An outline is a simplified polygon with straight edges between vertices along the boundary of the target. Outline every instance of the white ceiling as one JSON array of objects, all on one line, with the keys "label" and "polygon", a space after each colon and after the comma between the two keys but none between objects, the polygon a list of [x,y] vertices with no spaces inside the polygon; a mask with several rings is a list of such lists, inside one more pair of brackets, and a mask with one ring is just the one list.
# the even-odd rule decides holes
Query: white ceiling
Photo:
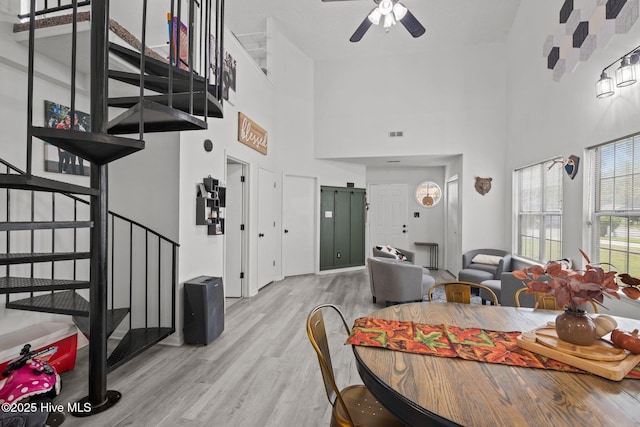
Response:
[{"label": "white ceiling", "polygon": [[[225,3],[225,24],[236,36],[266,32],[266,17],[273,17],[280,32],[284,33],[301,51],[314,60],[336,60],[372,56],[385,56],[401,54],[417,54],[436,49],[458,49],[462,52],[467,47],[480,44],[505,42],[520,4],[520,0],[400,0],[427,29],[424,36],[414,39],[401,24],[394,25],[387,34],[382,27],[371,26],[360,42],[353,43],[348,40],[359,25],[376,5],[372,0],[341,0],[324,2],[320,0],[232,0]],[[368,157],[341,159],[333,159],[363,164],[370,168],[395,168],[441,166],[450,163],[456,156],[407,156],[403,157]]]},{"label": "white ceiling", "polygon": [[320,0],[232,0],[225,3],[225,24],[236,35],[266,32],[266,17],[273,17],[279,29],[302,51],[312,59],[321,60],[341,59],[362,56],[382,56],[394,54],[415,54],[426,50],[448,48],[460,49],[467,46],[505,41],[519,6],[521,0],[401,0],[426,29],[426,34],[414,40],[401,24],[396,24],[387,34],[382,27],[372,26],[359,43],[349,43],[349,38],[375,5],[374,0],[348,0],[324,2]]}]

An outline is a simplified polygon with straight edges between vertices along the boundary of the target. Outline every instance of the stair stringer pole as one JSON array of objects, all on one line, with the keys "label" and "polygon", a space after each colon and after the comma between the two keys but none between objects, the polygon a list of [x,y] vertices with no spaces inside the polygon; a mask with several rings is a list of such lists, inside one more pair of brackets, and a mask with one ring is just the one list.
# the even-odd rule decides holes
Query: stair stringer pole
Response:
[{"label": "stair stringer pole", "polygon": [[[85,416],[101,413],[117,403],[122,396],[118,391],[107,390],[107,302],[108,268],[108,165],[91,163],[91,187],[99,190],[98,196],[91,196],[90,215],[94,225],[91,231],[90,307],[89,370],[89,395],[80,400],[79,411],[72,414],[78,416]],[[90,58],[91,80],[91,131],[106,134],[108,125],[108,64],[109,0],[91,2],[91,28],[90,37],[91,53]]]}]

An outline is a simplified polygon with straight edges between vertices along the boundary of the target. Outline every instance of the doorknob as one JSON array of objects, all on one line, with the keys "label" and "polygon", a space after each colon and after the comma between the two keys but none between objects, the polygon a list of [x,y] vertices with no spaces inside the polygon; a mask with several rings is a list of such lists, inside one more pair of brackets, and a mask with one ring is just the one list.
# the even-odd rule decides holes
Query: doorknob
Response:
[{"label": "doorknob", "polygon": [[405,228],[408,226],[405,224],[401,227]]},{"label": "doorknob", "polygon": [[259,233],[259,236],[257,237],[264,237],[264,233]]},{"label": "doorknob", "polygon": [[403,233],[407,233],[407,232],[406,228],[404,231],[403,229]]},{"label": "doorknob", "polygon": [[286,228],[284,231],[285,234],[289,232],[288,228],[287,230]]}]

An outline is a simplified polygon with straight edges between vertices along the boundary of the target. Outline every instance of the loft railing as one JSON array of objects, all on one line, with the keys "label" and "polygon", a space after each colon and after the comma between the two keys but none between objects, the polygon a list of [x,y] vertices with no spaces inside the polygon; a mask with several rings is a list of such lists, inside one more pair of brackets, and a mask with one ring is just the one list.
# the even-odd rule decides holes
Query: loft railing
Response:
[{"label": "loft railing", "polygon": [[[107,46],[113,34],[122,32],[127,35],[118,34],[127,42],[117,42],[140,53],[139,59],[138,105],[145,105],[145,95],[149,94],[147,81],[152,77],[146,71],[148,58],[167,63],[163,73],[168,83],[166,106],[174,109],[176,93],[180,92],[180,107],[175,107],[194,117],[197,105],[197,115],[203,117],[206,123],[209,115],[220,117],[223,99],[222,64],[224,29],[224,0],[141,0],[137,2],[127,3],[128,13],[122,10],[106,11],[105,25],[112,30],[101,45]],[[89,19],[89,1],[69,0],[50,1],[30,0],[30,13],[19,16],[29,20],[17,26],[29,32],[28,60],[30,70],[35,69],[37,39],[34,35],[38,28],[65,23],[71,24],[69,47],[70,56],[69,97],[70,116],[74,117],[76,110],[77,64],[83,60],[78,58],[78,22]],[[33,74],[30,72],[28,82],[27,129],[27,174],[31,174],[33,150],[34,102],[34,89]],[[109,73],[109,60],[104,59],[91,79],[106,80]],[[145,124],[145,108],[139,108],[136,128],[139,132],[139,140],[144,140]],[[167,9],[167,16],[157,21],[157,9]],[[128,22],[130,28],[126,28],[117,21],[118,17]],[[148,19],[147,13],[153,6],[154,20]],[[108,109],[104,108],[105,118],[109,124]],[[177,80],[187,83],[182,84],[176,89]],[[153,37],[148,37],[149,29],[153,30]],[[96,16],[93,25],[100,25]],[[197,91],[199,95],[197,99],[193,96]],[[98,131],[108,132],[106,128]],[[149,43],[156,43],[152,48]]]},{"label": "loft railing", "polygon": [[[140,223],[109,210],[111,252],[109,262],[109,308],[130,307],[129,322],[129,329],[155,326],[160,327],[170,327],[175,330],[175,302],[178,243]],[[62,193],[51,193],[50,197],[36,197],[36,192],[28,190],[14,190],[5,188],[2,195],[6,213],[5,218],[0,218],[0,222],[35,221],[37,216],[44,216],[42,205],[46,199],[50,200],[51,210],[47,216],[54,222],[59,210],[65,210],[65,216],[72,216],[74,221],[84,221],[88,216],[88,202],[76,196]],[[88,265],[80,274],[78,264],[83,261],[73,260],[72,269],[56,268],[59,263],[66,263],[70,261],[50,261],[49,277],[54,278],[61,272],[72,275],[73,280],[89,280],[77,277],[85,271],[88,276]],[[19,231],[7,229],[2,231],[5,253],[12,253],[12,235]],[[13,191],[29,192],[29,209],[18,209],[15,202],[25,205],[24,198],[12,199]],[[89,246],[87,242],[83,241],[77,228],[73,228],[73,251]],[[36,234],[35,230],[30,230],[29,252],[34,253],[37,246],[43,244]],[[56,252],[56,242],[61,242],[56,229],[52,229],[50,237],[45,240],[50,244],[51,252]],[[0,164],[4,165],[7,173],[24,174],[26,173],[0,157]],[[34,278],[44,270],[30,263],[28,276]],[[72,201],[71,214],[61,206],[60,197]],[[10,270],[22,267],[8,264],[5,268],[5,277],[11,277]],[[10,293],[5,295],[6,303],[11,301]],[[137,308],[143,305],[145,310]],[[123,259],[122,254],[128,255]]]},{"label": "loft railing", "polygon": [[[32,9],[35,16],[51,15],[60,12],[65,12],[73,8],[74,0],[36,0]],[[77,1],[77,7],[79,8],[90,5],[90,1]],[[27,19],[30,17],[30,13],[22,13],[17,16],[21,19]]]}]

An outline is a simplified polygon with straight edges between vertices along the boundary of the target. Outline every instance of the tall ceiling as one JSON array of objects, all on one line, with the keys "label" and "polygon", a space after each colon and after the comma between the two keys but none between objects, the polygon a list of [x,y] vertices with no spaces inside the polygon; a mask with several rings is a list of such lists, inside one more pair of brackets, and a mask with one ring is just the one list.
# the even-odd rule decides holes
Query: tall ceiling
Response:
[{"label": "tall ceiling", "polygon": [[[307,0],[233,0],[225,2],[225,25],[247,46],[244,41],[266,32],[266,17],[273,17],[280,31],[305,54],[315,60],[335,60],[403,54],[416,54],[435,49],[459,49],[462,55],[465,48],[481,44],[505,42],[520,4],[521,0],[400,0],[426,28],[426,33],[415,40],[401,24],[394,25],[387,34],[382,27],[371,26],[360,42],[353,43],[348,40],[359,25],[376,5],[373,0],[339,0],[335,1]],[[413,156],[369,157],[334,159],[363,164],[370,168],[395,168],[441,166],[453,162],[457,156],[445,156]]]},{"label": "tall ceiling", "polygon": [[225,24],[236,35],[266,32],[266,17],[274,17],[280,32],[284,34],[303,52],[312,59],[321,60],[343,59],[365,56],[384,56],[394,54],[412,54],[433,49],[453,48],[458,49],[468,46],[505,41],[510,29],[521,0],[401,0],[426,29],[426,34],[414,40],[401,24],[392,27],[388,33],[380,26],[372,26],[359,43],[348,42],[350,37],[363,20],[376,5],[372,0],[344,0],[334,1],[308,0],[232,0],[225,3]]}]

